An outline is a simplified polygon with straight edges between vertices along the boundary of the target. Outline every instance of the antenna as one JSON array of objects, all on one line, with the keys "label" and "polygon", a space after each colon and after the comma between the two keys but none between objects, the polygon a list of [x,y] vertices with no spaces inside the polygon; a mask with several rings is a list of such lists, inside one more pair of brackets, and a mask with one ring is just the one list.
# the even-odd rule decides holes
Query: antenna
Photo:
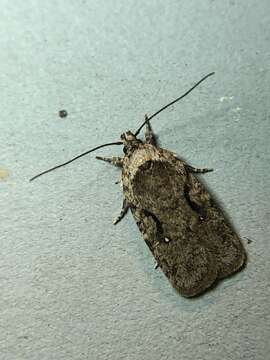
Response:
[{"label": "antenna", "polygon": [[107,146],[116,145],[121,145],[124,143],[120,142],[111,142],[113,143],[109,143],[101,145],[100,145],[81,154],[63,163],[46,170],[36,175],[29,180],[30,181],[32,181],[41,176],[52,171],[64,166],[94,151]]},{"label": "antenna", "polygon": [[161,112],[167,108],[180,100],[186,96],[193,90],[201,83],[209,77],[215,74],[214,73],[213,71],[205,76],[193,86],[187,91],[182,95],[176,99],[164,106],[145,120],[135,133],[135,136],[137,136],[143,127],[146,123],[157,115]]}]

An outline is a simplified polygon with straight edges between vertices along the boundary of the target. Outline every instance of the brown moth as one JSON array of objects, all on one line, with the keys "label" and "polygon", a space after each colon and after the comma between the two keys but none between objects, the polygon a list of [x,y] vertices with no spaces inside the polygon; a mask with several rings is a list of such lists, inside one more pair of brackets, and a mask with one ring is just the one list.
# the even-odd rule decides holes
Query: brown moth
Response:
[{"label": "brown moth", "polygon": [[[183,95],[162,108],[150,117],[145,116],[145,121],[135,133],[128,131],[121,135],[121,141],[102,145],[88,151],[64,163],[35,176],[32,180],[45,173],[67,164],[82,156],[99,148],[110,145],[123,145],[124,157],[96,157],[122,169],[123,206],[120,214],[114,222],[114,224],[118,223],[130,209],[141,233],[156,261],[173,286],[182,296],[189,297],[199,295],[216,283],[218,279],[229,276],[242,268],[246,259],[246,254],[240,239],[231,226],[209,193],[193,173],[205,173],[212,169],[197,169],[187,164],[170,151],[157,146],[156,139],[149,121],[160,112],[185,96],[209,76],[213,73],[206,76]],[[136,137],[144,125],[146,125],[145,142]]]}]

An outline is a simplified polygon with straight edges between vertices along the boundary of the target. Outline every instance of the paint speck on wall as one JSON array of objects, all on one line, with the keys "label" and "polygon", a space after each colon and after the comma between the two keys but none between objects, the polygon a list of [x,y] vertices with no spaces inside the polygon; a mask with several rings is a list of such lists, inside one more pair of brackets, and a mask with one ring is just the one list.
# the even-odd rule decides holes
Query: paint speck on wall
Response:
[{"label": "paint speck on wall", "polygon": [[233,108],[232,111],[236,113],[240,112],[241,111],[241,107],[235,107],[237,108]]},{"label": "paint speck on wall", "polygon": [[234,96],[226,96],[222,97],[219,99],[221,103],[222,102],[228,100],[233,100]]},{"label": "paint speck on wall", "polygon": [[0,169],[0,181],[4,181],[9,177],[9,173],[7,169],[1,168]]}]

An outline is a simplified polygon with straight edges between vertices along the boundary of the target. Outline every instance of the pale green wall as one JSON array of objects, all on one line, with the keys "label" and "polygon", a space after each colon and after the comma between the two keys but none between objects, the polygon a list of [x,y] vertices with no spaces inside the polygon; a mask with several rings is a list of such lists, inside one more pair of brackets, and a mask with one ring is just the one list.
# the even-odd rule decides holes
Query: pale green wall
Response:
[{"label": "pale green wall", "polygon": [[[0,76],[1,82],[0,115],[0,219],[1,223],[0,244],[0,360],[66,360],[103,359],[124,360],[202,359],[265,360],[269,353],[269,215],[269,187],[270,5],[269,0],[209,1],[139,1],[125,0],[59,1],[0,0]],[[154,270],[155,264],[130,214],[116,228],[110,223],[120,210],[122,199],[120,187],[114,183],[119,177],[117,169],[97,161],[92,155],[31,183],[27,180],[35,174],[101,143],[117,140],[121,132],[138,128],[146,112],[151,113],[185,91],[209,71],[216,71],[216,75],[208,80],[184,100],[159,116],[153,124],[162,145],[178,153],[193,165],[213,167],[215,172],[205,175],[204,180],[220,201],[241,236],[249,255],[249,262],[245,271],[223,282],[215,289],[199,298],[188,300],[177,295],[159,270]],[[121,154],[121,148],[112,147],[99,151],[100,155]],[[69,117],[58,119],[57,112],[62,108],[69,110]],[[248,246],[245,236],[253,240]]]}]

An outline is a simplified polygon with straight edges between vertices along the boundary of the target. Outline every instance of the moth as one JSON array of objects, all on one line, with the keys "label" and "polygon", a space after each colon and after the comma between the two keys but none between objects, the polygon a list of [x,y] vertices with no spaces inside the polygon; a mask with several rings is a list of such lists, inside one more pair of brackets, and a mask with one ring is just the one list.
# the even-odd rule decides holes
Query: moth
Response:
[{"label": "moth", "polygon": [[[209,73],[183,95],[168,104],[149,117],[145,115],[145,120],[136,132],[126,131],[121,136],[121,141],[101,145],[87,151],[64,163],[47,170],[35,176],[31,180],[67,164],[89,153],[109,145],[123,145],[124,157],[95,157],[120,168],[122,172],[121,179],[123,191],[123,203],[121,212],[114,222],[116,225],[130,209],[138,227],[145,241],[157,262],[157,266],[163,271],[173,286],[182,296],[189,297],[197,296],[213,286],[218,280],[229,276],[242,268],[246,260],[246,253],[240,239],[226,218],[205,187],[196,177],[195,173],[205,173],[213,169],[195,168],[185,162],[172,152],[158,146],[155,135],[149,121],[162,111],[184,97],[213,73]],[[144,125],[146,129],[144,142],[137,137]]]}]

